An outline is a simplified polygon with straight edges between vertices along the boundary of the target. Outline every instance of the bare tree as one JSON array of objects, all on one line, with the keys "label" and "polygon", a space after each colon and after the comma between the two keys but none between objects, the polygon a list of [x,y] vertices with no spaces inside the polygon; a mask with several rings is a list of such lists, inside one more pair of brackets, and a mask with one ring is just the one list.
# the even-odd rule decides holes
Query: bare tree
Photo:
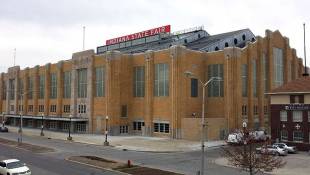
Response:
[{"label": "bare tree", "polygon": [[267,143],[258,143],[254,140],[255,139],[247,134],[249,133],[244,132],[242,133],[246,133],[243,138],[243,146],[232,146],[223,149],[223,153],[225,158],[227,158],[230,165],[240,168],[243,171],[249,172],[250,175],[259,174],[257,173],[262,173],[265,171],[269,172],[270,171],[277,168],[283,167],[286,163],[281,157],[268,154],[257,154],[256,151],[256,147],[260,146]]}]

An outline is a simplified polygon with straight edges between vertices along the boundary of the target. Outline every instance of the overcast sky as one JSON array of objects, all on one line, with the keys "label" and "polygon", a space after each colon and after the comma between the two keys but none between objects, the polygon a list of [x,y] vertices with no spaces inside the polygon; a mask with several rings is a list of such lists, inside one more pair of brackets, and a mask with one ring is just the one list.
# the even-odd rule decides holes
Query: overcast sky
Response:
[{"label": "overcast sky", "polygon": [[[215,34],[248,28],[256,35],[265,36],[265,29],[275,30],[279,29],[282,34],[290,38],[290,43],[291,47],[296,48],[299,57],[303,57],[303,30],[302,25],[305,21],[307,35],[306,39],[308,46],[307,53],[310,53],[310,1],[306,0],[192,0],[185,1],[181,0],[127,0],[122,1],[114,0],[1,0],[0,9],[0,72],[7,71],[8,67],[13,66],[13,62],[14,48],[16,48],[16,65],[20,65],[21,68],[30,67],[37,65],[43,65],[49,62],[54,63],[60,60],[70,59],[73,52],[82,51],[83,30],[83,26],[86,26],[86,49],[92,49],[105,44],[105,40],[120,36],[137,32],[164,25],[170,24],[172,32],[192,27],[204,25],[205,30],[211,34]],[[308,56],[308,67],[310,61]]]}]

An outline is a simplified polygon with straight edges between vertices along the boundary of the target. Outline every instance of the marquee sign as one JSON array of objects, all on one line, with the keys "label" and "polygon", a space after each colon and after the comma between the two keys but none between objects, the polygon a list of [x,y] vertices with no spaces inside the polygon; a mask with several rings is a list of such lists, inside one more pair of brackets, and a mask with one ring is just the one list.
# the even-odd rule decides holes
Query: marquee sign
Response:
[{"label": "marquee sign", "polygon": [[285,108],[285,110],[310,110],[310,106],[309,105],[301,104],[289,104],[291,105],[286,105]]},{"label": "marquee sign", "polygon": [[111,39],[107,40],[106,41],[106,45],[110,45],[119,43],[128,41],[142,38],[155,35],[162,33],[170,33],[170,25],[165,25],[167,26],[163,26],[151,29],[136,33],[124,36]]}]

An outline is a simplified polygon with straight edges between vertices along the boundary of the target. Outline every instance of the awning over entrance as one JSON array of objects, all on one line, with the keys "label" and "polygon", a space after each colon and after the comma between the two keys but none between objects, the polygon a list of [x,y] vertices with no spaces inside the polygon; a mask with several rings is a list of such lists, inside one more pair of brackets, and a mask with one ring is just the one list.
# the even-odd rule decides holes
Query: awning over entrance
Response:
[{"label": "awning over entrance", "polygon": [[[44,116],[44,120],[49,120],[64,121],[70,121],[70,118],[69,117],[65,117],[49,116]],[[88,118],[74,117],[73,118],[72,116],[71,121],[75,122],[74,121],[78,122],[83,121],[88,121]],[[39,120],[43,117],[39,116],[34,116],[22,115],[22,118],[27,119],[37,119]],[[5,117],[16,118],[20,118],[20,116],[18,115],[5,115]]]}]

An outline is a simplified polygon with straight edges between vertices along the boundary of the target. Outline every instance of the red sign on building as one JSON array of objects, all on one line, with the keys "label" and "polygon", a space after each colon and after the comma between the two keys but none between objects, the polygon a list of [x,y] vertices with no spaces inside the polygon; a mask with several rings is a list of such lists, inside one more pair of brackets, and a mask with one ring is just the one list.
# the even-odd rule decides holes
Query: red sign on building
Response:
[{"label": "red sign on building", "polygon": [[110,45],[119,43],[128,41],[142,38],[159,34],[160,33],[170,33],[170,25],[166,25],[166,26],[159,27],[151,29],[136,33],[124,36],[111,39],[107,40],[106,41],[106,45]]}]

